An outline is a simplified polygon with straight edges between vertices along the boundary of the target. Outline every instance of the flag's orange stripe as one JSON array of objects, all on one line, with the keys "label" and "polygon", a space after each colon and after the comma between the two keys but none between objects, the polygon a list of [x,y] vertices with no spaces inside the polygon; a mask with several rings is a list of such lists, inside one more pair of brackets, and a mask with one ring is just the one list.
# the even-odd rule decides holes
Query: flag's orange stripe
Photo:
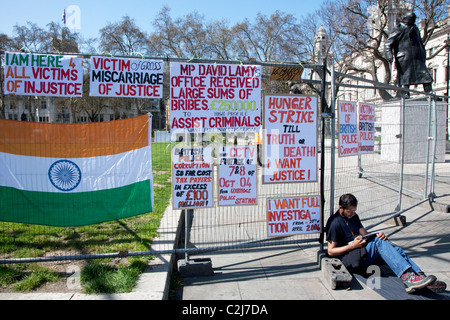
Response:
[{"label": "flag's orange stripe", "polygon": [[81,124],[54,124],[16,121],[0,119],[0,152],[29,156],[63,158],[76,158],[102,156],[120,153],[141,148],[149,144],[148,137],[148,123],[149,119],[147,115],[143,115],[138,117],[108,122]]}]

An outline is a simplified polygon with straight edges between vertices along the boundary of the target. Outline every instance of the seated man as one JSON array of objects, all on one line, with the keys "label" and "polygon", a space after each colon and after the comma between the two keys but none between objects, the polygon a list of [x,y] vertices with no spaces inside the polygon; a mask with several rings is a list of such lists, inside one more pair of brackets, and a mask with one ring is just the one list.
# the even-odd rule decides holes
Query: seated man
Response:
[{"label": "seated man", "polygon": [[436,277],[432,275],[426,276],[421,270],[406,254],[401,248],[395,247],[389,243],[385,234],[382,231],[372,238],[364,241],[361,237],[369,233],[364,229],[356,212],[358,202],[355,196],[351,194],[345,194],[340,197],[339,204],[339,210],[328,220],[326,228],[328,245],[328,254],[332,257],[337,257],[342,259],[344,265],[351,271],[353,271],[373,265],[386,263],[397,276],[401,278],[406,288],[406,292],[411,293],[431,285],[436,281]]}]

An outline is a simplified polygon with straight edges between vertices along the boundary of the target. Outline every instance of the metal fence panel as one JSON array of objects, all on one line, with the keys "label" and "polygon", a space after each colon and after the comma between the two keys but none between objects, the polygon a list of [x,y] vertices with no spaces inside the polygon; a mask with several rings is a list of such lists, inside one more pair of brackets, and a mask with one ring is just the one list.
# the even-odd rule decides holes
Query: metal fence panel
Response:
[{"label": "metal fence panel", "polygon": [[[443,97],[418,92],[411,90],[409,91],[420,95],[409,99],[396,99],[382,103],[375,104],[376,110],[375,126],[378,130],[375,140],[375,152],[371,154],[362,154],[358,156],[341,158],[336,156],[334,178],[334,198],[336,202],[341,193],[352,192],[361,200],[358,206],[358,212],[363,220],[370,220],[373,225],[385,220],[386,216],[396,215],[411,206],[417,205],[435,197],[434,191],[437,165],[442,170],[446,161],[446,138],[445,131],[448,107],[448,103],[442,101]],[[337,73],[336,77],[348,77],[361,83],[368,82],[376,88],[395,89],[396,87],[370,81],[364,79]],[[353,88],[366,86],[346,85]],[[343,88],[347,86],[340,84]]]}]

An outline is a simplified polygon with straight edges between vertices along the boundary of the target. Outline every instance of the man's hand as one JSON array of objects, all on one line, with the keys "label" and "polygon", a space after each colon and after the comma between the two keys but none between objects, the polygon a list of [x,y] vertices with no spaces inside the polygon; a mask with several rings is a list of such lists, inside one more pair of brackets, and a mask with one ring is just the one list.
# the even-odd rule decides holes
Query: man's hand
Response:
[{"label": "man's hand", "polygon": [[357,236],[351,244],[351,246],[354,248],[352,249],[361,248],[365,246],[367,242],[364,240],[363,240],[362,236]]}]

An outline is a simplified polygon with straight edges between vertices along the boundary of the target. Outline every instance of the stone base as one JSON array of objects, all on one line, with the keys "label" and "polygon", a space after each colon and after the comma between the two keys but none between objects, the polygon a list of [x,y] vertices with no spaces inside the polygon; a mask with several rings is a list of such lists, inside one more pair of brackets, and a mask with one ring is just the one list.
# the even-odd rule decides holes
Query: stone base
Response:
[{"label": "stone base", "polygon": [[396,217],[395,217],[387,221],[388,224],[396,226],[402,226],[402,227],[406,226],[406,216],[401,215]]},{"label": "stone base", "polygon": [[350,287],[350,284],[352,280],[352,276],[345,267],[339,259],[333,258],[323,258],[321,262],[321,266],[324,277],[329,282],[331,289],[336,290],[334,289],[341,288],[346,288]]}]

